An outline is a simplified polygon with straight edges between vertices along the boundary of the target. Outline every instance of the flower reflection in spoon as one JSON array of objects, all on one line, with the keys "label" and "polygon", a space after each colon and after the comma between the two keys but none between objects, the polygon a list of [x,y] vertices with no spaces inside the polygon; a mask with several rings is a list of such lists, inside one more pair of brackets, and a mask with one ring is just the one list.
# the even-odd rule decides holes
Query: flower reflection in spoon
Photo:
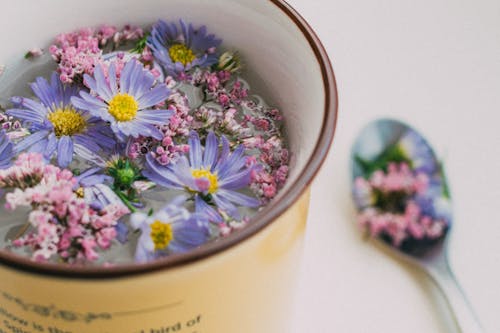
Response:
[{"label": "flower reflection in spoon", "polygon": [[452,271],[448,262],[447,247],[447,237],[452,225],[451,202],[450,194],[442,166],[437,159],[431,147],[419,133],[405,124],[392,119],[382,119],[373,122],[363,129],[353,147],[352,154],[353,197],[358,213],[358,223],[369,236],[380,240],[404,258],[422,268],[433,279],[444,294],[454,314],[455,320],[463,333],[477,333],[483,331]]}]

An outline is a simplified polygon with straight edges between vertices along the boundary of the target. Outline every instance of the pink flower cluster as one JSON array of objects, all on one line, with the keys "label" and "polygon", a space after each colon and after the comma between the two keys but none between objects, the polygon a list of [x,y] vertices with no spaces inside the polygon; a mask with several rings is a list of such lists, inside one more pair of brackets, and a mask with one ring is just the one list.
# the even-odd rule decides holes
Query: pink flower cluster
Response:
[{"label": "pink flower cluster", "polygon": [[174,92],[168,97],[167,104],[169,109],[176,112],[170,119],[168,125],[161,126],[160,129],[163,134],[162,140],[158,140],[151,138],[140,137],[131,141],[128,150],[128,154],[130,158],[135,159],[141,156],[144,156],[149,153],[162,165],[166,165],[174,161],[180,156],[189,151],[189,145],[182,143],[177,143],[177,138],[186,138],[189,134],[193,118],[189,113],[190,111],[187,98],[178,92]]},{"label": "pink flower cluster", "polygon": [[372,187],[373,188],[383,193],[396,192],[402,192],[409,195],[414,194],[422,194],[426,191],[429,184],[429,176],[423,173],[414,173],[406,162],[398,164],[394,163],[390,163],[388,167],[387,173],[382,170],[378,170],[374,172],[369,182]]},{"label": "pink flower cluster", "polygon": [[60,78],[63,83],[71,83],[82,79],[83,74],[88,74],[92,76],[95,66],[102,62],[102,48],[112,39],[115,47],[127,41],[137,39],[143,37],[143,32],[141,28],[126,25],[120,32],[114,26],[103,25],[97,29],[87,28],[70,33],[59,34],[56,38],[54,44],[50,46],[49,51],[54,59],[58,64],[58,70],[60,74]]},{"label": "pink flower cluster", "polygon": [[42,155],[38,154],[21,154],[14,163],[14,165],[7,169],[0,170],[0,188],[16,188],[22,190],[38,185],[42,179],[45,172],[52,168],[52,166],[44,164]]},{"label": "pink flower cluster", "polygon": [[445,220],[428,215],[419,204],[418,197],[424,198],[427,193],[429,182],[429,176],[424,173],[416,173],[405,163],[390,163],[387,172],[379,169],[373,173],[369,180],[360,177],[355,180],[354,187],[354,197],[357,204],[361,209],[358,219],[359,225],[370,233],[372,237],[383,236],[389,236],[394,246],[400,246],[406,239],[435,239],[441,237],[445,231],[448,224]]},{"label": "pink flower cluster", "polygon": [[404,241],[410,238],[418,240],[427,239],[437,239],[444,235],[447,225],[445,221],[440,219],[436,220],[429,216],[423,215],[421,209],[415,202],[410,200],[407,204],[404,213],[396,213],[382,212],[372,207],[366,209],[362,211],[358,218],[358,223],[369,232],[371,237],[377,237],[381,235],[386,235],[390,237],[393,245],[397,247]]},{"label": "pink flower cluster", "polygon": [[84,199],[78,196],[73,189],[77,181],[71,171],[44,164],[41,154],[29,153],[20,155],[14,166],[4,171],[10,174],[10,179],[14,179],[16,173],[23,172],[21,176],[17,177],[18,181],[29,179],[36,180],[28,182],[6,195],[6,209],[13,211],[19,207],[26,206],[32,208],[28,219],[31,229],[27,234],[13,241],[15,247],[29,246],[33,252],[32,256],[34,260],[47,260],[57,254],[64,260],[72,263],[98,259],[98,249],[108,249],[117,235],[115,227],[119,218],[129,213],[128,209],[120,204],[112,204],[99,211],[95,210],[86,203]]},{"label": "pink flower cluster", "polygon": [[95,67],[101,60],[102,52],[99,46],[99,39],[96,37],[94,29],[86,28],[75,32],[65,34],[61,34],[56,37],[55,44],[50,46],[49,51],[54,59],[58,64],[58,70],[60,74],[60,80],[64,83],[71,83],[75,80],[81,80],[83,74],[87,74],[92,75]]}]

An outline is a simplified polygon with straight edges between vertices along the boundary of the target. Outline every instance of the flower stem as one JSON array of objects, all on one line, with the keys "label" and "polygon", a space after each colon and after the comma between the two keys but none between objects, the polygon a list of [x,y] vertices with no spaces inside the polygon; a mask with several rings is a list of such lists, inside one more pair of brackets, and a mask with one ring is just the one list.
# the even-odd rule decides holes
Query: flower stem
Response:
[{"label": "flower stem", "polygon": [[122,201],[129,210],[133,213],[137,212],[137,210],[131,203],[124,194],[120,191],[116,189],[113,189],[113,190]]}]

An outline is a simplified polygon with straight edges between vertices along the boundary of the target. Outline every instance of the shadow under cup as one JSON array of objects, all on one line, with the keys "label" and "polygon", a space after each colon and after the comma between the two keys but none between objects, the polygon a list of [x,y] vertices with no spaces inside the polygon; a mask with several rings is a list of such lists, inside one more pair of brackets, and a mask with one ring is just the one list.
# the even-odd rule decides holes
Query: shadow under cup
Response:
[{"label": "shadow under cup", "polygon": [[[290,176],[286,186],[272,203],[256,215],[248,226],[228,237],[203,246],[186,254],[176,255],[144,265],[126,265],[107,268],[75,267],[38,263],[0,251],[0,332],[99,333],[247,333],[270,333],[289,332],[291,309],[309,201],[309,186],[326,156],[333,138],[337,114],[337,95],[334,77],[327,55],[318,39],[304,20],[282,0],[255,1],[251,0],[175,0],[107,1],[89,0],[69,3],[50,0],[27,1],[19,0],[3,9],[3,24],[9,28],[0,33],[0,63],[7,65],[35,46],[47,46],[58,33],[71,31],[77,28],[105,23],[119,26],[128,23],[149,25],[158,19],[175,20],[181,18],[196,25],[207,25],[208,30],[224,40],[222,49],[234,49],[241,53],[246,69],[243,75],[254,91],[283,112],[291,156]],[[33,81],[35,75],[31,70],[22,77],[11,74],[0,78],[0,85],[11,84],[2,82],[8,78],[15,85]]]}]

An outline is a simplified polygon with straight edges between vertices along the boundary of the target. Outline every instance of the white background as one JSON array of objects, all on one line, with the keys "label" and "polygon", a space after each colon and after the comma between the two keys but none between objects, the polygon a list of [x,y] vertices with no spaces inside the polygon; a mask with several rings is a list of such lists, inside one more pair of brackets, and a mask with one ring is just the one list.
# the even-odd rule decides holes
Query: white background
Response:
[{"label": "white background", "polygon": [[455,215],[450,247],[451,265],[474,306],[487,332],[500,332],[500,130],[500,0],[379,0],[289,0],[290,4],[303,15],[317,33],[331,57],[338,84],[340,107],[338,124],[332,149],[314,185],[295,315],[292,320],[294,333],[329,333],[384,332],[427,333],[456,331],[440,295],[424,274],[364,240],[355,225],[354,209],[350,199],[350,173],[348,159],[351,145],[360,129],[370,120],[383,116],[397,117],[408,122],[423,133],[434,145],[437,153],[444,161],[451,185]]}]

